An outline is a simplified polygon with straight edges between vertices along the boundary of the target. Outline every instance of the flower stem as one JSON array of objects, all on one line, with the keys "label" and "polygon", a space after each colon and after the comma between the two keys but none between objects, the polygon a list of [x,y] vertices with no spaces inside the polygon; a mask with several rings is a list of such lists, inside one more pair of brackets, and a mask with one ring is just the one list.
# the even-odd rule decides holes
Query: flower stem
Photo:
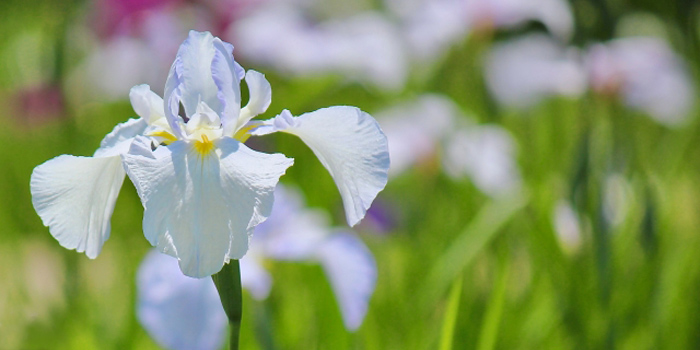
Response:
[{"label": "flower stem", "polygon": [[222,304],[229,320],[230,332],[230,350],[238,350],[240,329],[242,314],[242,295],[239,260],[231,260],[229,263],[224,265],[222,270],[211,276],[219,293]]}]

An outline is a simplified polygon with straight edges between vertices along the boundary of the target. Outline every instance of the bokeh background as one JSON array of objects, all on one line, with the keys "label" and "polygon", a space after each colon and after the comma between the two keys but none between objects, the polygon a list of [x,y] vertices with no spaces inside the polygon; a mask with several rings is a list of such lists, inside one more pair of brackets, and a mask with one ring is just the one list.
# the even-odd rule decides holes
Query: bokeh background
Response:
[{"label": "bokeh background", "polygon": [[[60,154],[91,155],[114,125],[136,116],[127,99],[130,87],[146,82],[161,95],[167,71],[188,29],[207,30],[235,45],[234,57],[245,67],[265,73],[273,88],[273,103],[263,118],[270,118],[286,108],[296,115],[330,105],[355,105],[377,117],[389,139],[392,162],[390,181],[362,223],[353,228],[373,253],[379,275],[366,318],[357,332],[346,331],[332,289],[318,264],[267,262],[275,283],[267,300],[257,300],[244,293],[243,349],[700,349],[700,126],[697,83],[700,53],[700,7],[693,1],[607,0],[329,0],[2,0],[0,8],[0,349],[159,349],[136,318],[136,273],[150,246],[141,233],[142,207],[130,181],[125,181],[112,218],[112,235],[97,260],[62,248],[42,225],[31,204],[29,178],[34,167]],[[282,152],[296,160],[281,182],[301,190],[309,208],[326,211],[334,226],[345,226],[340,197],[329,175],[307,147],[293,136],[277,135],[250,142],[257,149]]]}]

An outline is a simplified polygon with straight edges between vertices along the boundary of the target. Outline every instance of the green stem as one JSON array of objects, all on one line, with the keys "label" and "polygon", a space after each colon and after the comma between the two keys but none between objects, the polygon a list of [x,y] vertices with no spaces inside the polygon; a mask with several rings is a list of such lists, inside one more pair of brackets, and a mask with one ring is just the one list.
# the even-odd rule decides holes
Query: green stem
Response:
[{"label": "green stem", "polygon": [[222,270],[211,276],[219,293],[222,304],[228,318],[230,327],[230,350],[239,350],[239,339],[242,314],[242,295],[239,260],[232,260],[227,264],[223,266]]}]

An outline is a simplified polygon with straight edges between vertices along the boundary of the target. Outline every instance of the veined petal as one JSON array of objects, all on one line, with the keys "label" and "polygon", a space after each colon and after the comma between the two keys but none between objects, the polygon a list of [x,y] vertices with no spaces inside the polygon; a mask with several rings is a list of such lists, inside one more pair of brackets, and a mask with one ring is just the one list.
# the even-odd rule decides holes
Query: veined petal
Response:
[{"label": "veined petal", "polygon": [[241,259],[247,250],[249,236],[255,226],[266,219],[271,210],[274,186],[293,161],[279,154],[266,154],[257,152],[230,138],[225,138],[215,141],[215,148],[207,154],[198,153],[193,143],[178,141],[166,147],[159,147],[153,152],[147,139],[137,137],[128,154],[122,156],[130,179],[135,185],[145,209],[143,224],[144,233],[149,242],[164,252],[178,258],[182,270],[187,276],[204,277],[218,272],[228,259]]},{"label": "veined petal", "polygon": [[33,206],[52,235],[63,247],[85,253],[90,258],[95,258],[99,254],[104,243],[110,236],[110,220],[125,173],[119,156],[103,157],[79,157],[68,155],[61,155],[36,167],[31,176],[31,189]]},{"label": "veined petal", "polygon": [[375,261],[371,253],[360,239],[354,235],[346,232],[339,232],[328,238],[319,249],[318,257],[330,281],[340,307],[345,326],[352,331],[356,330],[362,323],[367,311],[369,300],[374,290],[377,277],[377,270]]},{"label": "veined petal", "polygon": [[151,90],[148,84],[143,84],[132,87],[129,94],[130,101],[135,112],[150,125],[155,123],[159,119],[165,117],[163,99]]},{"label": "veined petal", "polygon": [[179,350],[214,350],[220,348],[226,332],[227,319],[214,284],[210,278],[197,279],[185,276],[178,268],[177,260],[167,255],[151,250],[146,257],[139,268],[137,278],[138,297],[137,304],[137,315],[140,322],[157,343],[168,349]]},{"label": "veined petal", "polygon": [[251,119],[256,116],[265,112],[271,103],[271,97],[272,93],[270,85],[263,74],[253,70],[250,70],[246,73],[245,78],[249,91],[249,100],[246,106],[241,111],[237,124],[236,130],[240,129],[243,126]]},{"label": "veined petal", "polygon": [[250,134],[255,135],[263,135],[278,131],[286,132],[300,137],[312,150],[331,175],[340,191],[346,214],[347,221],[352,227],[360,221],[376,196],[387,184],[387,175],[390,162],[386,137],[376,121],[368,114],[355,107],[345,106],[335,106],[304,114],[295,118],[286,110],[274,118],[266,121]]},{"label": "veined petal", "polygon": [[211,69],[210,73],[217,87],[217,97],[220,103],[220,111],[221,119],[224,135],[230,135],[234,132],[240,112],[241,97],[240,86],[240,79],[237,75],[237,68],[242,69],[234,60],[232,54],[233,46],[222,41],[218,38],[214,38],[212,43],[215,49],[215,52],[211,64]]},{"label": "veined petal", "polygon": [[143,134],[148,125],[144,117],[137,119],[130,119],[123,123],[118,124],[110,133],[105,136],[101,142],[99,150],[98,148],[93,156],[96,157],[107,157],[116,156],[128,152],[131,143],[136,136]]}]

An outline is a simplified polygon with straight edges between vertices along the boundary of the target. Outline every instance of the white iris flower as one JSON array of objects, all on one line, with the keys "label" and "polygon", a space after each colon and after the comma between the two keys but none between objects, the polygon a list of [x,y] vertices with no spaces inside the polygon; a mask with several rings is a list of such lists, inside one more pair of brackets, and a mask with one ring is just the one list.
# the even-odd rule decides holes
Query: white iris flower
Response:
[{"label": "white iris flower", "polygon": [[[143,231],[149,242],[161,251],[177,258],[182,271],[188,276],[203,277],[217,273],[229,259],[240,259],[248,251],[248,242],[254,227],[268,218],[273,202],[273,189],[293,160],[281,154],[264,154],[251,149],[243,144],[247,137],[281,131],[297,135],[314,151],[335,181],[341,193],[348,223],[354,225],[361,220],[373,200],[386,184],[389,161],[387,140],[377,122],[368,114],[354,107],[342,106],[329,107],[295,117],[287,111],[268,121],[250,121],[253,117],[266,111],[271,101],[271,87],[262,74],[251,70],[247,72],[232,58],[233,47],[208,33],[192,31],[179,49],[165,85],[164,100],[153,93],[147,85],[134,86],[130,93],[131,103],[139,117],[119,125],[105,137],[92,158],[62,155],[36,167],[32,175],[31,186],[34,207],[46,226],[63,247],[83,252],[90,258],[96,257],[110,234],[110,219],[125,173],[133,181],[144,207]],[[251,94],[248,104],[241,109],[240,81],[246,79]],[[185,116],[177,114],[182,104]]]}]

